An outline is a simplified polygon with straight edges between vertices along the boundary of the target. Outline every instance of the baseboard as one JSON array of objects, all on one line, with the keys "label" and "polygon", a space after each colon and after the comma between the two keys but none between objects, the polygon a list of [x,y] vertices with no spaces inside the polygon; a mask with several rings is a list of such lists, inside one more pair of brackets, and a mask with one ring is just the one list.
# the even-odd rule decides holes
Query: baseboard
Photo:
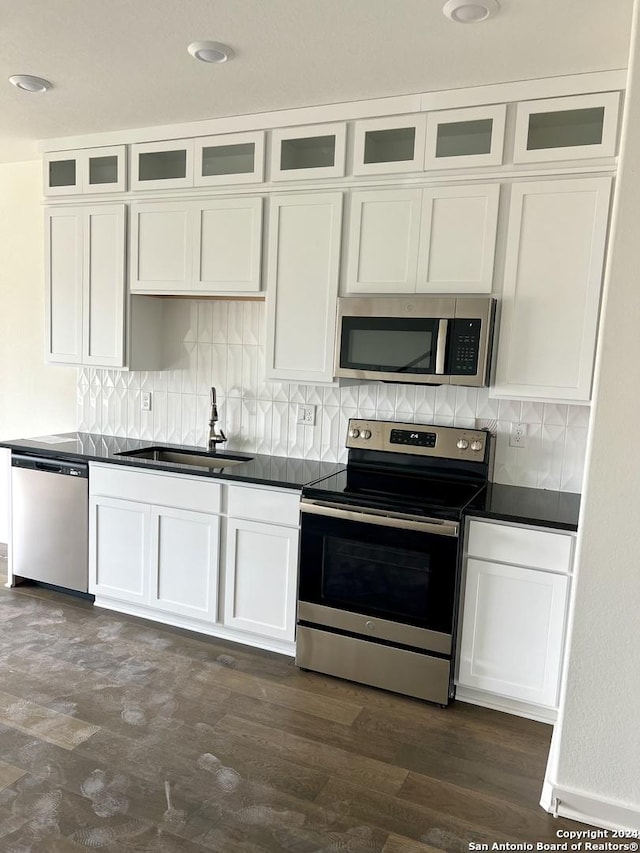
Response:
[{"label": "baseboard", "polygon": [[633,837],[637,839],[637,834],[640,827],[640,808],[634,808],[616,801],[598,798],[588,794],[561,787],[545,781],[540,804],[545,810],[553,814],[604,829],[609,830],[633,833]]},{"label": "baseboard", "polygon": [[456,690],[456,700],[519,716],[548,724],[554,724],[557,717],[556,709],[546,707],[511,699],[471,688],[458,686]]}]

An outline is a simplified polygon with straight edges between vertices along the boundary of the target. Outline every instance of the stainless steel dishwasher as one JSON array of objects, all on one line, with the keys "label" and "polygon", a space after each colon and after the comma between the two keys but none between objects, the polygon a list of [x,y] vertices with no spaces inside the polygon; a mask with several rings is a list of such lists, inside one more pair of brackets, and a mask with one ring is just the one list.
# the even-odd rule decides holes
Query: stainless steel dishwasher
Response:
[{"label": "stainless steel dishwasher", "polygon": [[88,464],[13,453],[11,486],[12,570],[14,576],[38,581],[85,593],[88,591]]}]

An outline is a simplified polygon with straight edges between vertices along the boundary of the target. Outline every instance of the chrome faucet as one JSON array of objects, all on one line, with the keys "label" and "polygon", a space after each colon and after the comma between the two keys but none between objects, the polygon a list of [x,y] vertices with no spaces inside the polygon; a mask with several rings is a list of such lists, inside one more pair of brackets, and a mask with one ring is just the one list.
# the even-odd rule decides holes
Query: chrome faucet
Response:
[{"label": "chrome faucet", "polygon": [[226,441],[226,437],[219,425],[219,419],[216,401],[216,391],[215,387],[211,387],[211,407],[209,423],[208,450],[215,452],[217,445]]}]

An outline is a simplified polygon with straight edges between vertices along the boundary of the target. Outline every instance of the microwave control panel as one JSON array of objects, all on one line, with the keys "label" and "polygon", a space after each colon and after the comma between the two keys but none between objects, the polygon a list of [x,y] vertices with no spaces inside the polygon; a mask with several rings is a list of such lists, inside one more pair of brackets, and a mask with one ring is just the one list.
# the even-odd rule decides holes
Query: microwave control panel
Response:
[{"label": "microwave control panel", "polygon": [[481,319],[454,319],[450,321],[448,361],[448,373],[455,375],[473,375],[477,374],[479,344],[481,329]]}]

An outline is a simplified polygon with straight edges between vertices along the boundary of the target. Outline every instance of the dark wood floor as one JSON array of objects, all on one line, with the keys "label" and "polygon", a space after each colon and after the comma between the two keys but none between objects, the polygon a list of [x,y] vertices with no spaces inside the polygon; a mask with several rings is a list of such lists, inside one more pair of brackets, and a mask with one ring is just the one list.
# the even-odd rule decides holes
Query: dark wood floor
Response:
[{"label": "dark wood floor", "polygon": [[551,727],[457,702],[447,709],[297,670],[289,658],[207,639],[91,607],[85,602],[34,587],[0,588],[0,850],[7,853],[60,853],[82,849],[120,851],[257,853],[262,850],[301,853],[413,853],[420,851],[468,851],[471,842],[555,840],[557,830],[577,825],[549,816],[538,807]]}]

